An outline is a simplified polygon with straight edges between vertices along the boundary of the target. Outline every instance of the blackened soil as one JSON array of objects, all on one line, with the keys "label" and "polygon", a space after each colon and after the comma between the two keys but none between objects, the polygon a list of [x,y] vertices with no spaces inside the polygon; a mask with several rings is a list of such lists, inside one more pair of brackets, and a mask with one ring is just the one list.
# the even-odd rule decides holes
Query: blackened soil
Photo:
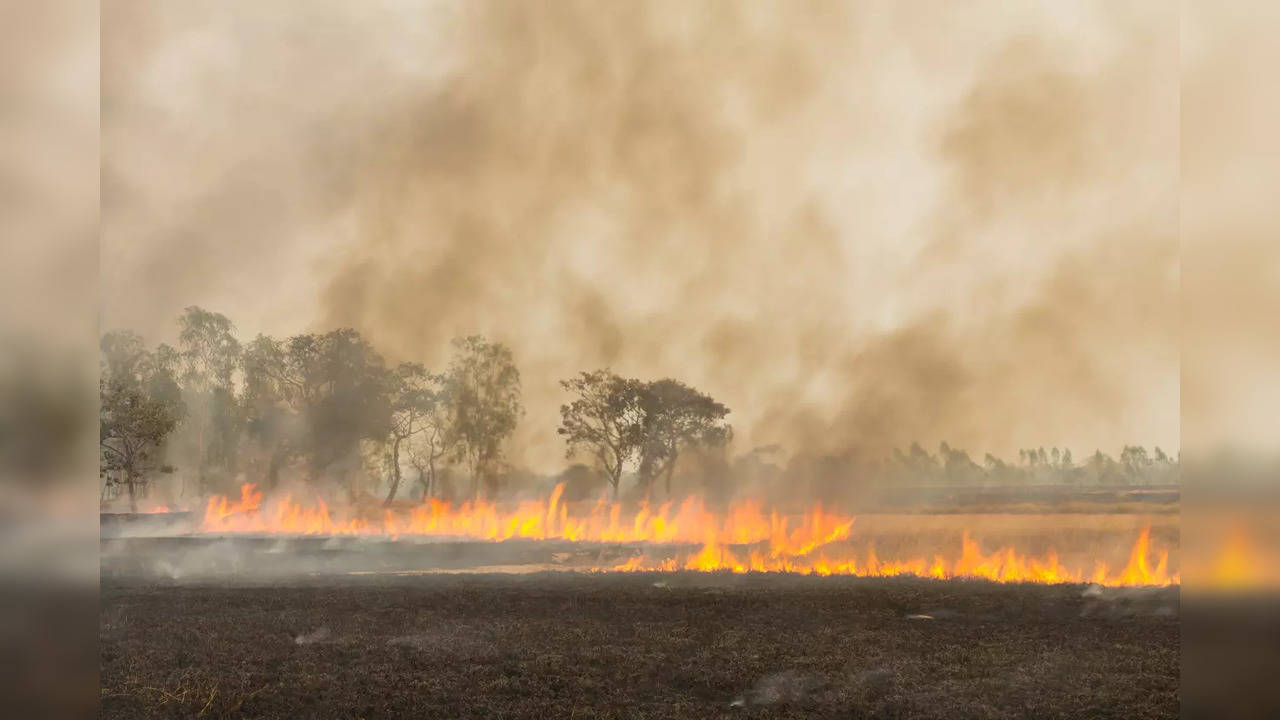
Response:
[{"label": "blackened soil", "polygon": [[1179,631],[1176,589],[1085,596],[1080,586],[997,585],[985,582],[687,574],[603,575],[543,573],[528,575],[359,576],[290,581],[289,585],[157,583],[153,580],[103,578],[100,623],[102,717],[443,718],[558,717],[694,718],[711,717],[1128,718],[1176,717],[1179,707]]}]

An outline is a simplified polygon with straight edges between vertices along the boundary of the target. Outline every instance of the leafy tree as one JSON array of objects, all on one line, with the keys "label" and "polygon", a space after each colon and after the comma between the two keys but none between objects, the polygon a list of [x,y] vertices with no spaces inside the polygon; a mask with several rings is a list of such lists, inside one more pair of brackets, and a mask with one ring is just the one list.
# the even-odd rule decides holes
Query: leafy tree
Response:
[{"label": "leafy tree", "polygon": [[189,453],[194,454],[198,486],[201,492],[209,491],[209,472],[211,467],[219,467],[225,475],[233,474],[236,439],[240,431],[242,418],[236,401],[233,376],[241,361],[242,350],[239,342],[234,336],[234,326],[225,316],[191,305],[179,319],[179,339],[182,389],[188,415],[182,431]]},{"label": "leafy tree", "polygon": [[1126,475],[1132,484],[1138,484],[1147,480],[1149,471],[1154,463],[1143,446],[1126,446],[1122,450],[1120,457],[1120,463],[1123,467]]},{"label": "leafy tree", "polygon": [[153,352],[148,352],[137,334],[125,331],[105,334],[101,341],[102,359],[100,382],[100,461],[103,472],[125,486],[129,496],[131,511],[137,512],[137,491],[154,471],[169,469],[163,463],[164,442],[177,424],[183,412],[180,390],[173,375],[176,352],[164,344]]},{"label": "leafy tree", "polygon": [[684,448],[723,446],[732,436],[731,427],[722,421],[730,409],[708,396],[674,379],[664,379],[639,385],[641,420],[639,450],[639,477],[641,485],[649,492],[658,477],[664,478],[666,495],[671,495],[671,481],[677,459]]},{"label": "leafy tree", "polygon": [[1009,465],[1002,459],[990,453],[986,453],[984,457],[983,466],[983,470],[988,480],[997,483],[1006,483],[1015,478],[1017,474],[1017,468]]},{"label": "leafy tree", "polygon": [[1160,483],[1176,483],[1179,471],[1179,464],[1176,458],[1168,454],[1157,445],[1153,451],[1153,457],[1151,469],[1151,482]]},{"label": "leafy tree", "polygon": [[906,453],[896,448],[893,454],[892,463],[898,474],[911,483],[930,482],[939,477],[941,473],[941,464],[937,457],[933,456],[917,442],[913,442]]},{"label": "leafy tree", "polygon": [[336,470],[339,480],[345,482],[351,458],[358,456],[361,441],[379,441],[387,435],[390,419],[390,376],[380,355],[354,329],[341,329],[322,334],[298,335],[289,340],[286,356],[287,378],[294,380],[295,398],[306,428],[306,452],[311,477],[316,478],[330,469]]},{"label": "leafy tree", "polygon": [[939,454],[942,462],[942,471],[947,481],[954,484],[968,484],[976,481],[983,470],[976,464],[964,450],[953,448],[945,441],[940,444],[940,450]]},{"label": "leafy tree", "polygon": [[561,386],[575,397],[571,402],[561,406],[561,424],[557,431],[566,438],[568,458],[582,451],[593,457],[611,485],[615,500],[626,464],[638,451],[643,439],[643,384],[635,380],[623,378],[606,369],[589,372],[582,372],[575,378],[561,381]]},{"label": "leafy tree", "polygon": [[352,457],[358,457],[361,441],[382,442],[390,433],[392,377],[380,355],[353,329],[341,329],[322,334],[303,334],[282,342],[260,335],[246,350],[244,358],[245,382],[244,402],[249,416],[249,430],[270,452],[269,484],[274,484],[282,465],[294,456],[304,458],[313,481],[333,468],[343,481]]},{"label": "leafy tree", "polygon": [[455,459],[464,464],[470,476],[472,498],[478,497],[482,481],[487,487],[494,477],[495,466],[502,458],[502,445],[513,432],[523,411],[520,377],[510,350],[500,343],[491,343],[478,335],[453,340],[455,353],[445,377],[444,383],[449,402],[449,446]]},{"label": "leafy tree", "polygon": [[247,433],[253,443],[260,476],[265,475],[266,487],[273,488],[278,484],[280,472],[289,460],[301,452],[303,441],[301,424],[296,413],[288,401],[290,385],[286,378],[285,348],[282,342],[268,336],[259,335],[245,347],[242,354],[243,384],[241,407]]},{"label": "leafy tree", "polygon": [[1108,485],[1122,484],[1123,478],[1118,463],[1099,449],[1089,459],[1086,464],[1087,471],[1097,484]]}]

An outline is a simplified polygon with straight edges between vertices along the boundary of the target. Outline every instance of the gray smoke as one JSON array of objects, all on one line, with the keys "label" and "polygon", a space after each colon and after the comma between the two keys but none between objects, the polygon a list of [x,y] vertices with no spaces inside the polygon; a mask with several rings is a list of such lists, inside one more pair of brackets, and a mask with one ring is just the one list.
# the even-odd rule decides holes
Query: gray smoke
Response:
[{"label": "gray smoke", "polygon": [[105,317],[160,340],[180,308],[195,302],[230,315],[245,334],[352,325],[392,356],[443,364],[449,337],[480,332],[512,346],[521,367],[528,410],[511,455],[535,467],[557,467],[564,451],[554,432],[562,377],[600,365],[640,377],[677,376],[729,404],[741,448],[777,442],[793,450],[876,452],[916,440],[1008,454],[1021,445],[1113,449],[1125,442],[1178,447],[1178,29],[1176,8],[1152,2],[1024,6],[990,3],[912,8],[864,3],[328,3],[206,3],[112,6],[103,17],[103,276]]}]

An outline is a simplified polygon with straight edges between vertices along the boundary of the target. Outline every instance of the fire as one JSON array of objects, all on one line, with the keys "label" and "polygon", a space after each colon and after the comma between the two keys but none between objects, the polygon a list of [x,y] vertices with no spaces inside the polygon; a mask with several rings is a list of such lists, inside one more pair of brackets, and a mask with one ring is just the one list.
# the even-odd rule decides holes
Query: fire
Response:
[{"label": "fire", "polygon": [[1149,528],[1136,538],[1125,566],[1113,572],[1105,562],[1097,561],[1090,572],[1063,564],[1052,549],[1043,557],[1031,557],[1009,546],[986,554],[978,541],[965,532],[956,554],[881,560],[873,545],[860,552],[849,544],[855,518],[826,511],[817,506],[800,516],[782,514],[751,500],[734,503],[724,513],[711,510],[698,498],[652,506],[644,502],[636,511],[625,512],[621,504],[600,500],[583,513],[562,502],[563,486],[557,486],[546,500],[520,502],[513,510],[485,501],[469,502],[456,506],[433,499],[404,513],[385,509],[380,517],[337,517],[322,499],[306,507],[287,495],[268,501],[252,483],[242,486],[239,501],[216,495],[208,501],[202,527],[203,532],[256,534],[420,536],[501,541],[514,538],[642,545],[648,551],[619,564],[593,570],[614,572],[679,571],[779,572],[822,575],[889,576],[909,575],[936,578],[980,578],[998,582],[1087,583],[1115,586],[1178,584],[1179,576],[1169,570],[1169,551],[1152,549]]},{"label": "fire", "polygon": [[665,503],[656,508],[644,503],[635,513],[624,516],[622,505],[599,500],[584,514],[573,513],[562,501],[563,486],[557,486],[546,501],[523,501],[511,510],[486,501],[468,502],[456,506],[433,499],[404,513],[387,510],[376,520],[358,517],[339,520],[322,499],[311,506],[303,506],[288,495],[264,503],[264,494],[251,484],[242,485],[239,501],[216,495],[207,502],[202,530],[213,533],[278,533],[304,535],[348,535],[427,536],[501,541],[511,539],[559,539],[585,542],[692,544],[705,542],[709,530],[718,541],[729,544],[769,543],[773,553],[803,555],[820,545],[848,537],[854,519],[826,513],[819,506],[796,520],[765,509],[754,500],[735,505],[724,515],[709,510],[700,498],[690,498],[679,504]]},{"label": "fire", "polygon": [[1168,571],[1168,551],[1159,551],[1154,567],[1149,561],[1150,549],[1149,529],[1144,529],[1135,542],[1127,565],[1117,573],[1110,572],[1105,563],[1098,563],[1091,575],[1065,566],[1051,549],[1044,558],[1029,557],[1008,546],[989,554],[983,553],[978,542],[965,532],[959,555],[952,560],[937,554],[931,559],[921,557],[904,560],[881,560],[872,546],[860,555],[856,552],[827,553],[825,549],[803,554],[772,554],[754,550],[739,554],[710,538],[698,552],[683,560],[668,557],[651,562],[638,557],[608,569],[614,571],[661,571],[678,570],[749,572],[780,572],[822,575],[847,575],[871,577],[912,576],[940,579],[959,578],[977,578],[1000,582],[1071,583],[1089,582],[1110,586],[1178,585],[1179,576]]}]

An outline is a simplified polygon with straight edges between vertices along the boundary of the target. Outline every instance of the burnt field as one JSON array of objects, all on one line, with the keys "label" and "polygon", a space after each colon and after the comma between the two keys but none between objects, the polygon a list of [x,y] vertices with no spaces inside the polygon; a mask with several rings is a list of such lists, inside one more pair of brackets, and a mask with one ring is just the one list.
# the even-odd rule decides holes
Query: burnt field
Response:
[{"label": "burnt field", "polygon": [[558,572],[515,574],[324,575],[269,581],[211,579],[180,581],[112,570],[104,563],[100,618],[102,717],[638,717],[955,717],[1118,718],[1175,717],[1179,708],[1178,589],[1113,589],[1101,594],[1079,585],[1004,585],[982,581],[704,574],[589,574]]}]

